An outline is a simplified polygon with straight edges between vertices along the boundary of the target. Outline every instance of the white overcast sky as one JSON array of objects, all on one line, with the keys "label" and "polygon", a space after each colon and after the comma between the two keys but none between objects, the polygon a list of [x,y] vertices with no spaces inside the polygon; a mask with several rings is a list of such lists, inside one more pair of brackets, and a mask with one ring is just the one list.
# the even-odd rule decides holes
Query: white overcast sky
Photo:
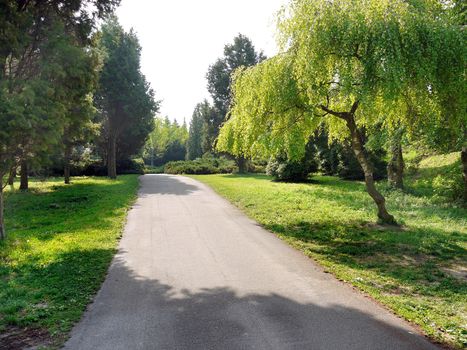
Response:
[{"label": "white overcast sky", "polygon": [[189,122],[195,105],[208,97],[205,75],[210,64],[223,54],[224,45],[231,42],[238,33],[246,35],[251,39],[257,50],[263,50],[269,58],[277,52],[275,41],[275,14],[287,0],[123,0],[117,12],[118,18],[126,30],[132,28],[137,32],[142,48],[142,71],[155,91],[157,99],[162,100],[162,104],[160,114],[182,122],[184,118]]}]

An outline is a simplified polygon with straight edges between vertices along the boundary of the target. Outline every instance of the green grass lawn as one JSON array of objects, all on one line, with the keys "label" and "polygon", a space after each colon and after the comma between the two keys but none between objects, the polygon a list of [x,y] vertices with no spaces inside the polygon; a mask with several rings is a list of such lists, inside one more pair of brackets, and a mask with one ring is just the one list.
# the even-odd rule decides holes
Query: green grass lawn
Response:
[{"label": "green grass lawn", "polygon": [[345,181],[332,177],[315,176],[311,183],[278,183],[263,175],[201,175],[192,177],[209,185],[266,228],[317,261],[338,278],[356,286],[387,306],[397,314],[419,325],[428,336],[437,341],[460,348],[467,345],[467,285],[465,276],[467,239],[467,210],[447,204],[431,196],[426,196],[428,190],[418,191],[414,187],[410,194],[384,189],[389,209],[404,226],[400,229],[389,229],[375,225],[376,217],[375,208],[362,183]]},{"label": "green grass lawn", "polygon": [[6,344],[6,348],[21,348],[28,344],[43,345],[54,348],[63,342],[72,326],[80,317],[85,308],[101,285],[121,234],[127,210],[135,198],[138,182],[136,175],[127,175],[113,181],[102,178],[72,178],[72,185],[64,185],[61,179],[31,182],[29,192],[9,191],[6,195],[6,225],[8,237],[6,241],[0,243],[0,335],[0,345]]}]

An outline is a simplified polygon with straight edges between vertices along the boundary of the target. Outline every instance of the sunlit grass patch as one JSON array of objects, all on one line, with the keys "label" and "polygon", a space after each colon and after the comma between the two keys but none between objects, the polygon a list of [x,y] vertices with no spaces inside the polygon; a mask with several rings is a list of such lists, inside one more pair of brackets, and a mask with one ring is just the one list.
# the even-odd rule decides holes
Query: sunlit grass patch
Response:
[{"label": "sunlit grass patch", "polygon": [[0,331],[18,334],[34,329],[41,335],[43,344],[50,346],[58,346],[63,340],[75,321],[77,321],[102,282],[116,247],[117,241],[121,233],[127,210],[135,197],[138,181],[136,175],[120,176],[116,182],[103,178],[73,178],[73,185],[63,185],[61,179],[52,179],[45,181],[31,181],[29,192],[9,191],[6,196],[6,216],[7,240],[0,243]]}]

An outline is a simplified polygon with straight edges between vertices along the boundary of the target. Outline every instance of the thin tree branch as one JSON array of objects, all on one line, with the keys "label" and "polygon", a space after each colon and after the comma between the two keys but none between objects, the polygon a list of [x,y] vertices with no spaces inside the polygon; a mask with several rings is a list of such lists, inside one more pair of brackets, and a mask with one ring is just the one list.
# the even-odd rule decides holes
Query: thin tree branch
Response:
[{"label": "thin tree branch", "polygon": [[350,112],[353,116],[354,115],[359,105],[359,101],[357,101],[359,100],[355,101],[351,108]]},{"label": "thin tree branch", "polygon": [[346,114],[348,113],[344,112],[338,112],[334,111],[323,105],[319,105],[319,109],[320,108],[328,114],[330,114],[342,119],[347,119]]}]

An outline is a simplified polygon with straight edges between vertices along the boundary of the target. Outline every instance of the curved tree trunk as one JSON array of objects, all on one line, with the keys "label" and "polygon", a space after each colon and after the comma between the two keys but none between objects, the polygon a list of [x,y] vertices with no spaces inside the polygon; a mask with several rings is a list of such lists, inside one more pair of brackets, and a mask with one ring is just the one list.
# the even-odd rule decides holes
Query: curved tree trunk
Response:
[{"label": "curved tree trunk", "polygon": [[464,205],[467,205],[467,146],[463,146],[462,149],[461,154],[461,158],[463,173],[464,187],[464,191],[463,195]]},{"label": "curved tree trunk", "polygon": [[320,108],[328,114],[330,114],[344,120],[350,132],[352,149],[364,173],[365,177],[366,190],[376,204],[379,212],[377,214],[380,222],[384,224],[397,225],[397,223],[392,215],[388,213],[385,204],[385,198],[376,188],[373,175],[374,171],[373,166],[369,160],[365,152],[363,139],[361,133],[356,124],[355,119],[355,113],[359,105],[359,101],[356,101],[349,112],[337,112],[330,109],[324,105],[320,105]]},{"label": "curved tree trunk", "polygon": [[64,183],[66,184],[70,184],[70,166],[71,150],[71,146],[67,143],[65,144],[64,157]]},{"label": "curved tree trunk", "polygon": [[391,158],[387,166],[388,184],[394,188],[403,189],[403,181],[404,167],[405,167],[403,159],[401,140],[402,142],[402,131],[398,130],[391,138],[390,145],[390,150]]},{"label": "curved tree trunk", "polygon": [[28,189],[29,182],[28,181],[28,173],[29,169],[28,168],[28,164],[26,160],[22,160],[21,163],[21,167],[20,186],[20,190],[27,191]]},{"label": "curved tree trunk", "polygon": [[365,178],[366,189],[368,193],[372,198],[376,204],[379,212],[377,214],[380,222],[384,224],[395,225],[397,224],[394,218],[386,209],[384,196],[376,189],[373,173],[374,172],[373,167],[366,154],[364,147],[363,139],[361,133],[356,125],[353,113],[347,113],[345,119],[351,135],[351,145],[357,159],[364,172]]},{"label": "curved tree trunk", "polygon": [[109,137],[108,152],[107,168],[108,172],[108,177],[112,179],[116,179],[117,178],[116,167],[116,138],[117,140],[116,134],[111,132]]}]

